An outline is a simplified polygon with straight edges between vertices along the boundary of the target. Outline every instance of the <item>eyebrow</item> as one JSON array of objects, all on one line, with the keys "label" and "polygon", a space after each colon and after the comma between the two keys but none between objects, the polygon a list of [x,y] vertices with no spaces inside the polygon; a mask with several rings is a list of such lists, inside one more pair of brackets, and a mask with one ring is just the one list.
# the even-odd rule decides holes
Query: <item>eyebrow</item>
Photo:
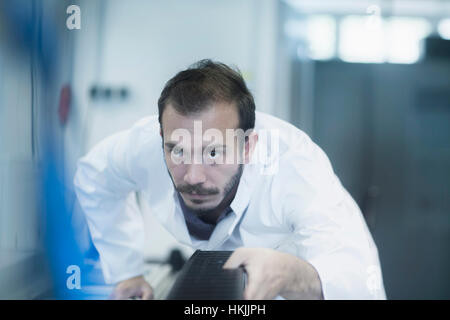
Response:
[{"label": "eyebrow", "polygon": [[167,142],[163,144],[168,148],[173,148],[178,144],[171,142]]}]

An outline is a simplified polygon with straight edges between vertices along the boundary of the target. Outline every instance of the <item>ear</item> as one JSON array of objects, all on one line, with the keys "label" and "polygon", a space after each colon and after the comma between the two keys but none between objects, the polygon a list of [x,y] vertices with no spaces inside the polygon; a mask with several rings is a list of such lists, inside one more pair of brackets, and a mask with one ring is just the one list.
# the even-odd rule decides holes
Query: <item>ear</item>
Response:
[{"label": "ear", "polygon": [[246,164],[250,163],[251,158],[255,149],[256,145],[258,141],[258,135],[255,131],[251,130],[253,131],[247,136],[247,140],[245,141],[244,160],[244,164]]}]

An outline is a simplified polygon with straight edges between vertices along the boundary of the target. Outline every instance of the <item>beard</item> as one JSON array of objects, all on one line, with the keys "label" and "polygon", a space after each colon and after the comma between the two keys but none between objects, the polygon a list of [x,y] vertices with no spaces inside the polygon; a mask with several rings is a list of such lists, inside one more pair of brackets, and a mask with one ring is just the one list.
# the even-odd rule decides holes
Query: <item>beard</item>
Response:
[{"label": "beard", "polygon": [[[233,197],[234,197],[233,193],[237,190],[243,171],[243,164],[239,164],[237,171],[228,181],[225,185],[223,191],[224,197],[218,205],[208,208],[198,208],[190,206],[180,197],[183,202],[184,206],[189,210],[200,217],[206,216],[217,209],[217,208],[226,207],[226,202],[231,202]],[[189,193],[196,192],[197,194],[208,195],[219,194],[220,190],[216,188],[206,189],[199,185],[183,185],[178,187],[174,184],[175,189],[180,193],[185,192]],[[193,199],[192,202],[196,204],[200,204],[204,201]]]},{"label": "beard", "polygon": [[187,208],[196,214],[200,217],[207,215],[214,211],[218,208],[225,207],[225,202],[230,202],[231,204],[233,194],[231,193],[235,192],[239,184],[243,171],[243,164],[240,164],[237,171],[229,180],[226,184],[223,191],[224,196],[220,203],[216,206],[209,208],[194,208],[187,206]]}]

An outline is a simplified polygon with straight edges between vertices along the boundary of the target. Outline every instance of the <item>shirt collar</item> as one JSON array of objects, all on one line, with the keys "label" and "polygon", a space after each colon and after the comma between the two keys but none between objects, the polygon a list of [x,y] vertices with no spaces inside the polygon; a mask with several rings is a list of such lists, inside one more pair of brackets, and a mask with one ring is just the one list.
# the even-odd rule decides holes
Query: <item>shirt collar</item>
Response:
[{"label": "shirt collar", "polygon": [[252,188],[254,180],[252,177],[254,169],[252,164],[248,164],[244,166],[242,175],[234,198],[230,205],[231,208],[238,218],[240,218],[247,208],[249,204],[252,192]]}]

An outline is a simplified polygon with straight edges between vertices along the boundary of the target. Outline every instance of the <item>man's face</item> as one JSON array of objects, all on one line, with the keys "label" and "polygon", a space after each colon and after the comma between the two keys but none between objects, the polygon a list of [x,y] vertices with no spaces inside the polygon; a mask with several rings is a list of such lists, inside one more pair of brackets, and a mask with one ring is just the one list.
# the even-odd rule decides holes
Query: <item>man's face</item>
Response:
[{"label": "man's face", "polygon": [[224,103],[214,103],[209,107],[196,114],[183,115],[177,112],[169,103],[163,113],[161,122],[162,126],[163,145],[166,164],[176,189],[180,194],[186,206],[193,211],[199,213],[206,213],[217,208],[238,184],[241,176],[243,166],[242,161],[242,147],[237,138],[227,139],[227,133],[234,132],[239,126],[239,117],[235,106]]}]

